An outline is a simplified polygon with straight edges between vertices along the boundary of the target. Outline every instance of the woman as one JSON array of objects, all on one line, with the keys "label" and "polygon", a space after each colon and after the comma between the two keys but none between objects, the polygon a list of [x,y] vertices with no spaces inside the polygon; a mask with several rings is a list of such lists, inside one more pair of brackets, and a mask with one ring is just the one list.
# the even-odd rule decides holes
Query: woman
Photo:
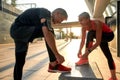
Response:
[{"label": "woman", "polygon": [[[92,51],[99,46],[100,46],[100,47],[107,59],[109,67],[111,74],[111,78],[108,80],[117,80],[116,76],[114,60],[113,59],[110,51],[108,46],[108,42],[112,40],[114,37],[113,31],[104,23],[98,20],[90,20],[90,17],[88,13],[87,12],[83,12],[83,13],[79,15],[79,21],[82,27],[82,38],[79,51],[78,53],[78,57],[81,59],[77,62],[76,61],[76,65],[80,65],[87,64],[88,62],[88,56],[91,52]],[[85,38],[87,38],[86,40],[86,47],[85,52],[82,56],[82,52],[81,52],[85,42]],[[96,41],[93,45],[93,39],[96,39]],[[88,30],[88,34],[87,32]],[[87,37],[86,36],[87,33]]]}]

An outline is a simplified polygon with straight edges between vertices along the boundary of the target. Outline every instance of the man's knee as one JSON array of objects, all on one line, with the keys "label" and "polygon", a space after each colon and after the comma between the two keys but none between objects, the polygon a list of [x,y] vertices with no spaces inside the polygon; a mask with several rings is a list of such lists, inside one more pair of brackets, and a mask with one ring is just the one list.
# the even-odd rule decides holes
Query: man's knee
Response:
[{"label": "man's knee", "polygon": [[20,66],[23,66],[25,64],[26,52],[18,52],[20,53],[16,53],[16,64]]},{"label": "man's knee", "polygon": [[29,43],[27,42],[22,42],[20,41],[18,42],[19,41],[15,42],[15,52],[18,53],[22,53],[22,52],[26,53],[27,52]]}]

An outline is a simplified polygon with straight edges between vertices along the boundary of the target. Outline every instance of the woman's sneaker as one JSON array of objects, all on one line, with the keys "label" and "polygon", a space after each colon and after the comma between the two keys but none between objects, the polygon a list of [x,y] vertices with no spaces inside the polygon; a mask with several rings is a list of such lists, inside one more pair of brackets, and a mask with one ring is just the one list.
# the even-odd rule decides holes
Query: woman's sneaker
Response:
[{"label": "woman's sneaker", "polygon": [[54,67],[49,64],[49,67],[48,72],[56,73],[57,72],[70,72],[71,70],[71,68],[61,65],[63,64],[58,64],[55,66]]},{"label": "woman's sneaker", "polygon": [[89,63],[88,59],[80,59],[79,61],[75,63],[77,67],[78,66],[83,65],[85,64],[88,64]]}]

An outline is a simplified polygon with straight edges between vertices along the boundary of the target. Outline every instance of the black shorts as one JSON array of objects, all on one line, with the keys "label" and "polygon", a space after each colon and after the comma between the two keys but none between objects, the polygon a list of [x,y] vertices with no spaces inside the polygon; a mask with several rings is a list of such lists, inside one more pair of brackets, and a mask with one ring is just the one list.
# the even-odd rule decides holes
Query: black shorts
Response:
[{"label": "black shorts", "polygon": [[42,30],[42,28],[38,27],[37,26],[32,34],[33,35],[29,38],[29,42],[32,42],[35,38],[44,37]]}]

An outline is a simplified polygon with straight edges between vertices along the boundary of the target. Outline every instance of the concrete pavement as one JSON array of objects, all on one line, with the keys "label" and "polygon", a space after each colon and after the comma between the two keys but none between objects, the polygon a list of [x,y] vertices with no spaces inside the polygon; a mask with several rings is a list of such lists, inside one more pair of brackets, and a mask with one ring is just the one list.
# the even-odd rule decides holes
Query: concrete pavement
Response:
[{"label": "concrete pavement", "polygon": [[[58,80],[60,73],[51,73],[47,72],[49,61],[48,55],[46,49],[44,41],[40,41],[35,43],[30,44],[26,60],[26,63],[24,67],[23,74],[23,80]],[[14,60],[15,62],[14,55],[14,44],[0,44],[0,80],[13,80],[13,74]],[[60,53],[64,56],[66,61],[63,64],[67,66],[72,67],[73,71],[75,68],[74,63],[78,60],[77,56],[77,52],[79,48],[80,40],[73,40],[69,43],[70,42],[66,42],[63,40],[58,40],[56,41],[57,47]],[[110,78],[110,73],[108,67],[106,59],[99,48],[99,47],[93,51],[89,56],[89,57],[90,62],[95,62],[97,63],[101,73],[104,79],[104,80],[108,80],[109,76]],[[113,56],[116,64],[116,73],[118,77],[118,80],[120,80],[120,58],[115,55],[117,55],[116,50],[111,49],[112,53]],[[72,72],[73,75],[76,75],[75,71],[74,73]]]}]

